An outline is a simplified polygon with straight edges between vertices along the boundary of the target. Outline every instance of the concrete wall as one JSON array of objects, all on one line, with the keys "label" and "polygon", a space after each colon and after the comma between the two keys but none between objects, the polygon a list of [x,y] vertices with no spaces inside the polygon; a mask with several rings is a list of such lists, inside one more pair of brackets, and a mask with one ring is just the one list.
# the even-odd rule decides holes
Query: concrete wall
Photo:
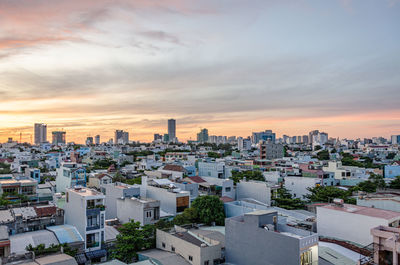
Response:
[{"label": "concrete wall", "polygon": [[299,240],[272,231],[268,231],[257,226],[257,227],[251,225],[244,222],[240,222],[230,219],[226,219],[225,224],[225,248],[226,262],[234,264],[270,265],[284,264],[287,265],[300,265],[300,251]]},{"label": "concrete wall", "polygon": [[252,198],[256,200],[264,203],[268,205],[269,207],[271,204],[271,191],[270,187],[268,187],[266,183],[262,182],[254,182],[250,181],[248,182],[244,181],[240,181],[240,183],[237,183],[237,190],[236,188],[237,196],[237,200],[239,200],[245,198]]},{"label": "concrete wall", "polygon": [[[154,220],[154,209],[156,208],[158,211],[158,217],[160,216],[159,213],[160,201],[148,202],[142,203],[139,199],[133,198],[127,198],[121,199],[122,198],[116,200],[117,216],[121,223],[126,223],[131,220],[138,221],[143,225],[149,224],[153,224],[160,219]],[[145,210],[152,210],[152,218],[147,218],[145,215]]]},{"label": "concrete wall", "polygon": [[[215,259],[221,259],[221,244],[204,247],[200,247],[190,243],[166,232],[157,229],[156,236],[157,239],[156,246],[159,249],[171,252],[174,252],[181,256],[187,261],[192,264],[197,265],[204,265],[204,261],[209,261],[209,264],[211,265]],[[193,257],[192,261],[189,261],[189,256]],[[174,247],[176,251],[172,251],[172,247]],[[163,243],[165,244],[165,248],[163,247]]]},{"label": "concrete wall", "polygon": [[316,178],[298,177],[285,177],[285,182],[284,186],[293,196],[297,198],[304,199],[304,196],[310,193],[307,189],[308,188],[312,188],[316,186],[316,183],[320,183],[321,181],[322,180]]},{"label": "concrete wall", "polygon": [[[400,200],[388,199],[361,199],[357,198],[357,205],[376,208],[381,209],[393,211],[400,212]],[[400,197],[395,197],[398,198]]]},{"label": "concrete wall", "polygon": [[317,207],[317,231],[320,236],[330,237],[353,242],[364,246],[372,243],[373,238],[370,232],[371,229],[380,225],[388,226],[388,221],[384,219],[340,211],[329,209],[322,207]]},{"label": "concrete wall", "polygon": [[154,199],[159,200],[161,204],[160,207],[162,211],[175,215],[177,214],[177,210],[176,201],[177,196],[181,196],[180,194],[171,192],[165,189],[151,186],[147,186],[147,188],[146,197]]},{"label": "concrete wall", "polygon": [[102,185],[102,188],[106,189],[105,190],[105,204],[107,209],[106,214],[106,219],[112,219],[117,218],[117,207],[116,202],[118,198],[125,197],[136,197],[140,195],[140,188],[139,186],[127,188],[116,187],[115,183],[111,183],[113,184]]}]

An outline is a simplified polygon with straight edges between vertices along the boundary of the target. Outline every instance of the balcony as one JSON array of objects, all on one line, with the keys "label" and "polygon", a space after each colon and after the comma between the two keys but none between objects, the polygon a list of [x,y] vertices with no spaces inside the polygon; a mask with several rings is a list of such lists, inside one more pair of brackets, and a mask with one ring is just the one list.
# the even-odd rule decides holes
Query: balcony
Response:
[{"label": "balcony", "polygon": [[100,243],[98,242],[87,242],[86,246],[88,247],[86,248],[93,248],[101,246],[100,245]]},{"label": "balcony", "polygon": [[90,231],[100,229],[100,224],[94,224],[96,225],[88,226],[86,229],[86,231]]}]

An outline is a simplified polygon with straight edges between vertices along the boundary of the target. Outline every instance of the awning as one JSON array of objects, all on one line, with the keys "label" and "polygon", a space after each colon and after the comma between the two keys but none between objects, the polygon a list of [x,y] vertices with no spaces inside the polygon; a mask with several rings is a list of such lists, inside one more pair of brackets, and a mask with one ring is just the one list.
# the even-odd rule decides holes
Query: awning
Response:
[{"label": "awning", "polygon": [[87,260],[86,256],[84,255],[86,254],[81,253],[83,254],[77,254],[75,257],[76,260],[78,264],[85,264]]},{"label": "awning", "polygon": [[100,249],[102,250],[98,250],[87,252],[86,254],[87,258],[91,260],[94,259],[103,257],[107,255],[107,254],[106,250]]}]

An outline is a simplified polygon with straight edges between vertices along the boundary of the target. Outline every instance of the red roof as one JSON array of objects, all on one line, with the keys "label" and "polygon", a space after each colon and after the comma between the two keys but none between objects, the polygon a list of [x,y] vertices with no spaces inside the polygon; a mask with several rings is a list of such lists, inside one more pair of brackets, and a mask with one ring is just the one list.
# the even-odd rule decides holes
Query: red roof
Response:
[{"label": "red roof", "polygon": [[225,203],[234,201],[235,200],[231,198],[226,196],[222,196],[221,198],[220,196],[220,200]]},{"label": "red roof", "polygon": [[180,172],[184,172],[185,170],[182,166],[178,165],[169,164],[165,165],[163,169],[165,170],[174,171]]},{"label": "red roof", "polygon": [[51,216],[56,214],[57,208],[56,206],[46,206],[42,207],[34,207],[36,213],[38,217]]},{"label": "red roof", "polygon": [[343,207],[334,205],[330,204],[332,205],[328,205],[321,207],[324,208],[339,211],[351,213],[361,215],[389,220],[393,219],[394,218],[400,218],[400,212],[396,212],[392,211],[369,207],[360,206],[356,205],[348,204],[343,204]]},{"label": "red roof", "polygon": [[188,178],[190,179],[190,180],[196,183],[202,183],[206,182],[205,180],[198,176],[193,176]]}]

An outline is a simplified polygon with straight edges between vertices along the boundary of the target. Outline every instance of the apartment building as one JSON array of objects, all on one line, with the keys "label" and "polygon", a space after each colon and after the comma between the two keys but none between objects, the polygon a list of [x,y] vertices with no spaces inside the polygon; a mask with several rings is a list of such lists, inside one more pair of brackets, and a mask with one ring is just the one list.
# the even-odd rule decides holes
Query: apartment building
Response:
[{"label": "apartment building", "polygon": [[260,159],[263,160],[269,160],[276,159],[284,157],[284,148],[283,144],[276,144],[272,142],[262,142],[264,143],[260,143],[259,147],[260,151]]},{"label": "apartment building", "polygon": [[226,263],[231,264],[273,265],[279,264],[292,265],[303,265],[318,264],[318,235],[311,232],[294,228],[278,221],[278,213],[274,210],[259,210],[242,215],[226,219],[225,224],[225,247]]},{"label": "apartment building", "polygon": [[160,217],[160,201],[149,198],[145,198],[141,197],[140,198],[132,197],[123,197],[116,200],[117,219],[122,223],[126,223],[132,220],[136,222],[139,221],[143,225],[150,224],[154,224],[159,221]]},{"label": "apartment building", "polygon": [[75,163],[63,163],[60,168],[57,169],[56,185],[56,189],[58,193],[64,192],[68,189],[73,188],[76,186],[86,186],[86,169],[79,164]]},{"label": "apartment building", "polygon": [[207,265],[220,264],[222,255],[221,248],[221,244],[219,241],[211,239],[195,233],[179,226],[175,226],[173,229],[164,231],[157,229],[156,234],[156,247],[162,250],[175,253],[184,258],[189,264],[198,265]]},{"label": "apartment building", "polygon": [[104,202],[105,196],[101,193],[93,189],[78,187],[71,189],[66,189],[66,200],[64,208],[65,212],[65,223],[76,227],[79,232],[82,236],[85,242],[85,251],[88,252],[99,250],[102,248],[102,244],[105,240],[105,207]]},{"label": "apartment building", "polygon": [[211,177],[223,179],[226,178],[225,168],[225,164],[221,162],[199,162],[198,165],[198,175],[201,177],[205,176],[206,177]]},{"label": "apartment building", "polygon": [[30,178],[17,176],[14,177],[12,174],[4,174],[0,176],[0,195],[7,194],[6,199],[13,200],[18,200],[21,195],[26,196],[32,201],[37,199],[37,191],[36,193],[38,182]]}]

